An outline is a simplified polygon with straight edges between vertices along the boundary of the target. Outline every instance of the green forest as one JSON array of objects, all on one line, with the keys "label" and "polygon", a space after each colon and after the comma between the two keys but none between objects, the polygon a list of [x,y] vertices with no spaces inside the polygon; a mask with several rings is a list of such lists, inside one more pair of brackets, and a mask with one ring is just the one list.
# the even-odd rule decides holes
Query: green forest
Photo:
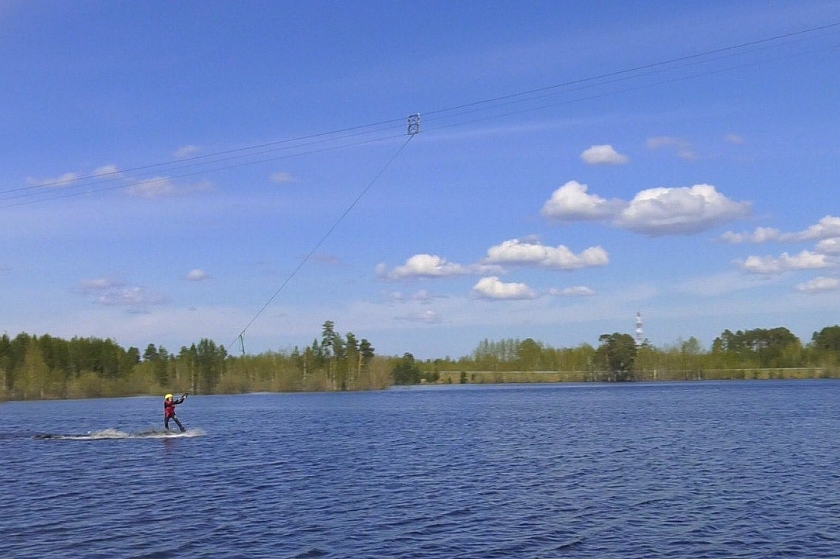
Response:
[{"label": "green forest", "polygon": [[571,348],[555,348],[532,339],[481,340],[471,355],[456,359],[446,358],[418,360],[409,352],[399,356],[377,356],[372,343],[351,333],[340,334],[332,321],[326,321],[310,346],[254,355],[230,355],[226,348],[206,338],[175,352],[150,343],[145,349],[122,347],[112,339],[84,338],[63,339],[45,335],[0,336],[0,400],[92,398],[187,392],[198,394],[269,392],[375,390],[397,385],[439,383],[600,382],[751,379],[840,378],[840,325],[825,327],[804,343],[786,328],[723,331],[707,350],[694,338],[658,348],[647,342],[638,343],[630,334],[616,332],[600,336],[597,345],[584,344]]}]

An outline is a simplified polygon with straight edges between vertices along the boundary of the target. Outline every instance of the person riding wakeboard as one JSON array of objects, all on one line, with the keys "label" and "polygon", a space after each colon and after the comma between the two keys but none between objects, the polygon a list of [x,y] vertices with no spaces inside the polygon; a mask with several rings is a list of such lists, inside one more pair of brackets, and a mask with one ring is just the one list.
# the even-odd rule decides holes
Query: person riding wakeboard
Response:
[{"label": "person riding wakeboard", "polygon": [[176,423],[182,433],[183,432],[187,431],[176,416],[175,406],[182,403],[186,400],[188,393],[184,393],[179,399],[175,400],[172,394],[166,394],[164,398],[164,425],[167,432],[170,432],[169,423],[170,419]]}]

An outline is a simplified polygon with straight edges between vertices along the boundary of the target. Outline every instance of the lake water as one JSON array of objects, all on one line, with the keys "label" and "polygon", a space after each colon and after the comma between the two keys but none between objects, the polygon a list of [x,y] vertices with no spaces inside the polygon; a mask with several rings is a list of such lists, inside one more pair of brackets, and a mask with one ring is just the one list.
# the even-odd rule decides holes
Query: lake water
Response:
[{"label": "lake water", "polygon": [[[190,397],[177,411],[190,436],[166,438],[152,433],[161,426],[162,398],[0,403],[0,556],[19,558],[69,557],[90,558],[465,558],[840,557],[840,380],[685,383],[681,384],[437,386],[364,393],[277,394]],[[80,439],[35,439],[44,433],[84,436]]]}]

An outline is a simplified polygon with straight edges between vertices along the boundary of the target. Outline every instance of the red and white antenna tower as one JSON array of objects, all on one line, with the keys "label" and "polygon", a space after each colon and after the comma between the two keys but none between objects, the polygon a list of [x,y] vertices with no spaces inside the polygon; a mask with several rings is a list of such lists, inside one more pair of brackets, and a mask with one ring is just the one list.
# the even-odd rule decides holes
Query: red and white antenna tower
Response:
[{"label": "red and white antenna tower", "polygon": [[641,345],[643,342],[643,324],[641,314],[640,312],[636,312],[636,326],[635,330],[636,340],[637,345]]}]

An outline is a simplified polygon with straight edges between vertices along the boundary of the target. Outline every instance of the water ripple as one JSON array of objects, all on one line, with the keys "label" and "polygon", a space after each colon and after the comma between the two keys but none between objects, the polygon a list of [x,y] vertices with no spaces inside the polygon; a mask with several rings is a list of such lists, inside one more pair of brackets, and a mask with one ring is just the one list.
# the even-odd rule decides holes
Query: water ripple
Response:
[{"label": "water ripple", "polygon": [[103,411],[110,417],[124,413],[141,427],[155,399],[5,404],[0,410],[8,434],[0,436],[6,452],[0,453],[0,479],[7,499],[0,501],[0,555],[24,559],[37,557],[224,558],[397,558],[486,559],[493,558],[840,557],[840,475],[836,471],[840,448],[835,439],[840,382],[742,383],[611,386],[446,387],[361,394],[269,395],[191,398],[183,413],[205,436],[176,440],[123,437],[88,441],[37,439],[24,427],[42,421],[45,433],[140,433],[136,427],[91,425],[90,416]]}]

